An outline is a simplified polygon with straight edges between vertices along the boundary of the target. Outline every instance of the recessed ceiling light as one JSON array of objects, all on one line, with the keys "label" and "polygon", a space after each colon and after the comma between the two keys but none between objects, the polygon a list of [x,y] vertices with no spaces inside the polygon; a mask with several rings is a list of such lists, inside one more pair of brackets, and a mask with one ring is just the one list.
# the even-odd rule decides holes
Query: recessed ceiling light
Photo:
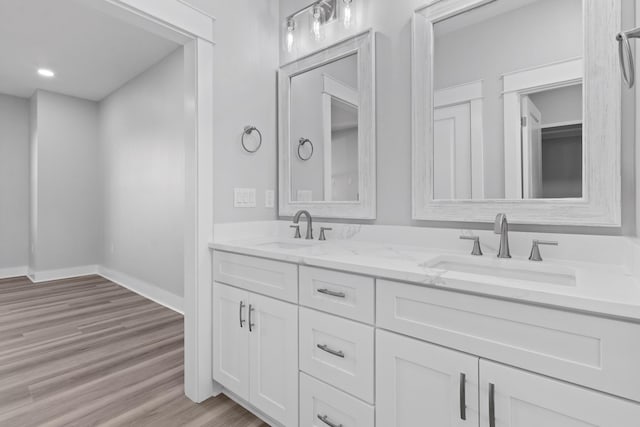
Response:
[{"label": "recessed ceiling light", "polygon": [[52,70],[43,68],[41,68],[37,70],[38,74],[41,76],[50,78],[55,76],[55,74]]}]

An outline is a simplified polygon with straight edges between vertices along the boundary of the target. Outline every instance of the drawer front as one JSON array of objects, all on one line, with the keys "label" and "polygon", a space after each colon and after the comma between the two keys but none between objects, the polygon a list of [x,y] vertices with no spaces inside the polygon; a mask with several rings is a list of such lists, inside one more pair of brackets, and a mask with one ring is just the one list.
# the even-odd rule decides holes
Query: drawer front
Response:
[{"label": "drawer front", "polygon": [[373,327],[304,308],[300,308],[300,369],[311,375],[322,379],[331,385],[350,393],[368,402],[373,404],[374,374],[374,331]]},{"label": "drawer front", "polygon": [[640,325],[576,313],[413,285],[380,280],[377,284],[377,320],[380,327],[491,359],[635,400],[640,400],[640,370],[636,367],[640,356]]},{"label": "drawer front", "polygon": [[301,372],[300,377],[300,426],[311,427],[328,427],[332,425],[346,427],[374,427],[374,408],[367,404]]},{"label": "drawer front", "polygon": [[254,292],[290,302],[297,303],[298,299],[298,265],[286,263],[266,259],[219,251],[215,251],[213,255],[214,280],[223,283],[239,287]]},{"label": "drawer front", "polygon": [[367,277],[310,267],[300,266],[300,303],[306,306],[370,324],[374,323],[374,279]]}]

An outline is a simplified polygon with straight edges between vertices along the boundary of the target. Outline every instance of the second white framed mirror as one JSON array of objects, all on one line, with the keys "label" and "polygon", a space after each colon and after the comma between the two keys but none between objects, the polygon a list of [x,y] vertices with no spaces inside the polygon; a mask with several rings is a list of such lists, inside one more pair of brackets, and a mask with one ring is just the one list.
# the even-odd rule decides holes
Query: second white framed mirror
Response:
[{"label": "second white framed mirror", "polygon": [[413,220],[432,220],[490,222],[498,212],[506,212],[513,223],[594,226],[619,226],[621,221],[621,90],[615,36],[620,29],[622,0],[441,0],[430,4],[414,13],[412,63],[413,109]]},{"label": "second white framed mirror", "polygon": [[279,215],[290,216],[303,209],[320,218],[374,219],[376,215],[376,175],[374,91],[374,40],[372,31],[367,31],[318,52],[282,66],[279,72],[279,188],[280,192]]}]

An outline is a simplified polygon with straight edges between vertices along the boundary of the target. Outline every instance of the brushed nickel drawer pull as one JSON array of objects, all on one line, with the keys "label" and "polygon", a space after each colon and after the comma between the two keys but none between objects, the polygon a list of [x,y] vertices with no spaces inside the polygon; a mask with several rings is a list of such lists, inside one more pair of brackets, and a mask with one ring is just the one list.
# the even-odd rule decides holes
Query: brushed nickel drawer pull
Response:
[{"label": "brushed nickel drawer pull", "polygon": [[328,353],[337,357],[344,358],[345,354],[341,351],[334,350],[323,344],[317,344],[317,347],[322,350]]},{"label": "brushed nickel drawer pull", "polygon": [[459,395],[460,417],[462,420],[466,420],[466,376],[464,373],[460,373]]},{"label": "brushed nickel drawer pull", "polygon": [[253,328],[255,327],[255,323],[253,323],[252,318],[252,313],[254,310],[254,309],[252,304],[249,304],[249,320],[248,318],[249,324],[249,331],[252,332],[253,332]]},{"label": "brushed nickel drawer pull", "polygon": [[240,301],[239,312],[239,316],[240,328],[243,328],[245,321],[242,317],[243,307],[244,309],[245,305],[243,301]]},{"label": "brushed nickel drawer pull", "polygon": [[341,298],[345,298],[346,296],[347,295],[343,292],[340,292],[332,291],[328,289],[323,289],[317,289],[317,292],[323,294],[335,297]]},{"label": "brushed nickel drawer pull", "polygon": [[327,415],[322,415],[322,416],[318,414],[317,417],[323,422],[330,427],[343,427],[343,425],[341,424],[336,424],[332,422],[329,420]]},{"label": "brushed nickel drawer pull", "polygon": [[495,427],[496,423],[495,414],[495,385],[491,383],[489,383],[489,426],[491,427]]}]

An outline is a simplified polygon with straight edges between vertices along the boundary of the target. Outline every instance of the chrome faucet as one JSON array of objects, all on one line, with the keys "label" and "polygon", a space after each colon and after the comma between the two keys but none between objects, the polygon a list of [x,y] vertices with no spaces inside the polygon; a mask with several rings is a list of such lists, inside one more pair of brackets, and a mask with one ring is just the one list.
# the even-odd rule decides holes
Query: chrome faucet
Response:
[{"label": "chrome faucet", "polygon": [[506,215],[507,214],[501,213],[496,216],[494,227],[494,233],[500,235],[500,244],[497,256],[499,258],[511,258],[509,246],[508,235],[508,223]]},{"label": "chrome faucet", "polygon": [[312,219],[311,215],[308,211],[304,210],[301,210],[297,212],[293,218],[293,223],[298,225],[301,214],[306,216],[307,224],[307,229],[305,239],[309,240],[313,239]]}]

